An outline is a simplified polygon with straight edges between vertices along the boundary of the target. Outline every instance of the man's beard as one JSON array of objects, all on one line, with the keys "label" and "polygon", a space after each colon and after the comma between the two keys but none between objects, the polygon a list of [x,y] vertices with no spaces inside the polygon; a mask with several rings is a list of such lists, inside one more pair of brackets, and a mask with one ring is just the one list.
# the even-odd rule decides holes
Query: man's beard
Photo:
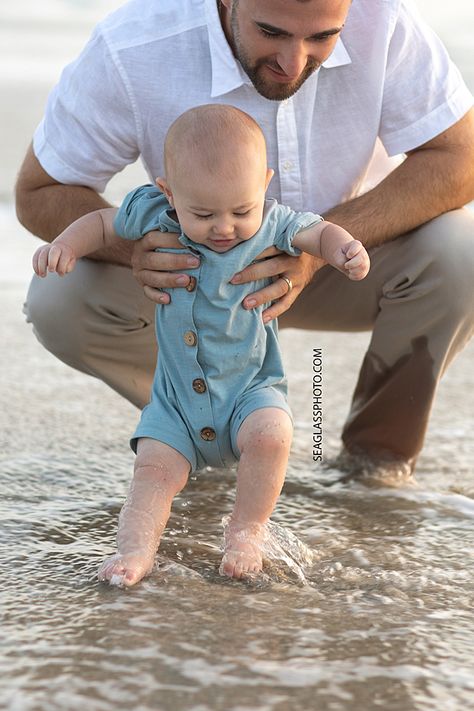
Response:
[{"label": "man's beard", "polygon": [[236,13],[238,9],[234,6],[232,9],[231,20],[231,27],[234,52],[242,67],[250,79],[258,93],[270,100],[280,101],[288,98],[294,95],[300,88],[305,81],[318,69],[319,65],[315,59],[309,59],[303,71],[297,79],[292,82],[286,83],[271,82],[262,76],[262,70],[265,65],[272,67],[271,63],[264,59],[258,61],[256,64],[252,65],[242,45],[239,27]]}]

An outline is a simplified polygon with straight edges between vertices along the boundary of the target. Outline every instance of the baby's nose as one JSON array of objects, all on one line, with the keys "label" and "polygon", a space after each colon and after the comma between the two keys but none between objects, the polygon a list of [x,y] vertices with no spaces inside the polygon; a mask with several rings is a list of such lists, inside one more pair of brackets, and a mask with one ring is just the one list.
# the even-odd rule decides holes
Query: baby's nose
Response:
[{"label": "baby's nose", "polygon": [[217,223],[215,227],[216,232],[221,235],[226,235],[234,233],[234,225],[231,221],[227,220],[222,220]]}]

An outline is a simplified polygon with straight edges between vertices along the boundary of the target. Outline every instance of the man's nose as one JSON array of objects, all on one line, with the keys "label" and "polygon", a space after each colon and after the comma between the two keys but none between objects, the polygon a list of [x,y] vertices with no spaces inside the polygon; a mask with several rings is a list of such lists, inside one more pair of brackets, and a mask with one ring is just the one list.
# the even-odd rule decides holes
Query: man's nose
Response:
[{"label": "man's nose", "polygon": [[299,42],[297,43],[289,43],[284,49],[280,51],[277,57],[278,64],[283,72],[291,79],[295,79],[301,75],[307,64],[308,59],[308,55],[303,43]]}]

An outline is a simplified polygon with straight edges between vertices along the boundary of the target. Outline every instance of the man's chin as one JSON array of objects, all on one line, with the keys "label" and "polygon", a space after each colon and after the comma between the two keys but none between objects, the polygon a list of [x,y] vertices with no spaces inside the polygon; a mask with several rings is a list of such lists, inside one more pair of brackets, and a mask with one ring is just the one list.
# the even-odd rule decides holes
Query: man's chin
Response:
[{"label": "man's chin", "polygon": [[286,83],[278,82],[274,82],[262,78],[262,76],[258,73],[251,77],[252,82],[257,92],[266,99],[277,101],[281,101],[289,98],[295,94],[306,80],[313,72],[312,71],[302,76],[301,76],[295,81]]},{"label": "man's chin", "polygon": [[292,83],[270,82],[272,81],[264,80],[259,76],[252,78],[252,82],[257,92],[266,99],[280,101],[289,98],[295,94],[300,87],[302,82]]}]

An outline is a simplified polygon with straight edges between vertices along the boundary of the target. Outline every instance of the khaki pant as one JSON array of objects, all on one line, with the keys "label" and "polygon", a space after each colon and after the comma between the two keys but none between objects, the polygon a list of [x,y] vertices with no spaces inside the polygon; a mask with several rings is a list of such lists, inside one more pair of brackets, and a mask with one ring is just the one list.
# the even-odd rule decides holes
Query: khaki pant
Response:
[{"label": "khaki pant", "polygon": [[[370,274],[362,282],[352,282],[330,267],[324,267],[297,300],[292,309],[281,317],[279,326],[318,330],[353,331],[372,330],[372,338],[360,372],[349,415],[342,432],[343,443],[349,452],[407,460],[413,464],[422,446],[437,385],[446,367],[467,342],[474,329],[474,216],[467,208],[447,213],[408,234],[372,250]],[[72,367],[101,379],[138,407],[147,404],[156,360],[154,325],[154,304],[148,300],[128,269],[89,260],[82,260],[66,280],[52,275],[45,280],[34,277],[28,293],[26,311],[38,339],[48,350]]]}]

